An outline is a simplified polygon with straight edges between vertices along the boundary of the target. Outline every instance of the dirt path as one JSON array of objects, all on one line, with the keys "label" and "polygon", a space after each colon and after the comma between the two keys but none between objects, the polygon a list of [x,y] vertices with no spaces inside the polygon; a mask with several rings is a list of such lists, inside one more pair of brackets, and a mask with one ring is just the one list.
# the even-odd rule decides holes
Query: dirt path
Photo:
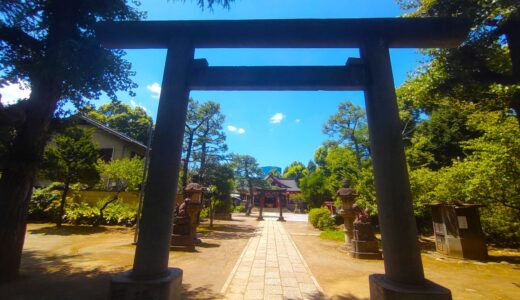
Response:
[{"label": "dirt path", "polygon": [[[501,256],[495,251],[490,251],[492,262],[485,263],[474,261],[465,261],[453,259],[446,259],[434,254],[423,254],[422,258],[427,278],[450,289],[454,299],[520,299],[520,253],[510,253],[506,256]],[[333,299],[369,299],[368,275],[372,273],[384,273],[383,261],[358,260],[353,259],[340,250],[341,242],[323,240],[319,238],[319,232],[307,223],[299,222],[288,222],[284,224],[308,264],[312,272],[327,295]]]},{"label": "dirt path", "polygon": [[[131,268],[135,249],[131,243],[133,239],[133,229],[121,227],[74,227],[66,226],[58,230],[51,224],[29,224],[22,261],[21,278],[14,282],[0,286],[0,299],[108,299],[109,279],[115,274]],[[184,272],[183,281],[185,299],[221,299],[220,290],[249,239],[253,234],[257,223],[255,219],[239,217],[231,221],[217,221],[213,230],[208,230],[207,223],[202,223],[200,237],[204,243],[194,252],[171,251],[170,256],[170,266],[182,268]]]}]

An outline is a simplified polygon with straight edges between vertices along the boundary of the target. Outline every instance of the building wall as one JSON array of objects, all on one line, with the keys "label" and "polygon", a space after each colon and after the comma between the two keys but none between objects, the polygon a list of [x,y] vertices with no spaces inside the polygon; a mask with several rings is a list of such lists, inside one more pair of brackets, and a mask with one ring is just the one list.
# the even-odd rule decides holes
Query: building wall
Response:
[{"label": "building wall", "polygon": [[111,160],[118,160],[124,158],[128,158],[132,157],[133,152],[134,153],[142,157],[145,155],[145,150],[131,143],[125,141],[101,129],[86,125],[82,125],[83,128],[94,128],[93,137],[93,141],[98,149],[113,149]]}]

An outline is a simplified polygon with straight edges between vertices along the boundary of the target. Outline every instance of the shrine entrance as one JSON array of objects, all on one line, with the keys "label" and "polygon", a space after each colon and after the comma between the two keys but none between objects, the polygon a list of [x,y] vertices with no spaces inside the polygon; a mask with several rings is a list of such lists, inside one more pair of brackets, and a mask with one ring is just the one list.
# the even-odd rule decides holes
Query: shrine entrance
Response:
[{"label": "shrine entrance", "polygon": [[[371,299],[451,299],[450,291],[425,279],[421,260],[408,177],[401,136],[399,116],[389,52],[389,48],[443,48],[456,47],[466,38],[470,24],[464,20],[451,18],[389,18],[385,19],[346,19],[194,21],[101,22],[96,33],[105,47],[134,49],[157,48],[168,48],[152,148],[148,178],[133,269],[113,279],[111,289],[112,299],[179,299],[183,270],[168,267],[169,248],[172,229],[173,209],[181,158],[182,143],[190,90],[364,90],[379,217],[383,248],[385,274],[374,274],[369,277]],[[210,67],[205,59],[194,60],[195,48],[360,48],[361,58],[345,58],[346,64],[341,66],[277,67]]]}]

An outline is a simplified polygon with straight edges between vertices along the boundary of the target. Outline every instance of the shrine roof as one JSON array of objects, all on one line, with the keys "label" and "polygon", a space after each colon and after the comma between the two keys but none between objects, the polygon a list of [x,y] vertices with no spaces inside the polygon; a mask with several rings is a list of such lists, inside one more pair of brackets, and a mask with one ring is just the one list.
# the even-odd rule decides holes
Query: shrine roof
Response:
[{"label": "shrine roof", "polygon": [[295,179],[287,178],[280,178],[271,174],[265,179],[270,178],[275,182],[281,185],[281,188],[283,188],[290,192],[299,192],[301,191],[298,187],[296,182]]}]

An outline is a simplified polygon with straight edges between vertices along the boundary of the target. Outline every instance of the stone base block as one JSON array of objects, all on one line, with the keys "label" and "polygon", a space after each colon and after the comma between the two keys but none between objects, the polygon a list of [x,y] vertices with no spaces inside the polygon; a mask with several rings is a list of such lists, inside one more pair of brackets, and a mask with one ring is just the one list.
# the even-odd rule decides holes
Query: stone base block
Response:
[{"label": "stone base block", "polygon": [[110,286],[110,299],[115,300],[135,299],[136,300],[181,300],[182,278],[183,271],[178,268],[169,268],[168,273],[165,277],[153,280],[139,280],[133,279],[130,275],[130,271],[120,274],[112,278]]},{"label": "stone base block", "polygon": [[257,221],[262,221],[265,219],[263,217],[259,216],[258,218],[257,216]]},{"label": "stone base block", "polygon": [[173,234],[171,240],[171,246],[181,246],[192,247],[196,244],[192,235],[181,235]]},{"label": "stone base block", "polygon": [[367,252],[351,252],[353,251],[349,252],[350,256],[357,259],[382,259],[382,254],[379,252],[373,252],[375,253]]},{"label": "stone base block", "polygon": [[351,257],[362,259],[382,259],[382,255],[378,247],[378,243],[376,240],[372,241],[366,241],[352,240],[352,247],[350,253]]},{"label": "stone base block", "polygon": [[450,290],[425,279],[424,285],[405,285],[391,281],[385,278],[384,274],[373,274],[369,276],[370,296],[370,300],[447,300],[451,300],[452,298]]},{"label": "stone base block", "polygon": [[278,221],[283,222],[285,222],[285,221],[284,217],[280,217],[276,220]]}]

